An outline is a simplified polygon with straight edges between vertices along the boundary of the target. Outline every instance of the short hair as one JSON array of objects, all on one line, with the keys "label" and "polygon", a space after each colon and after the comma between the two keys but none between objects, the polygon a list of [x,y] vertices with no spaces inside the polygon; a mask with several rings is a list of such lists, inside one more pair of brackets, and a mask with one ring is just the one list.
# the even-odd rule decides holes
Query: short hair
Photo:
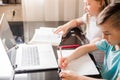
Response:
[{"label": "short hair", "polygon": [[104,23],[109,19],[111,20],[111,22],[112,26],[116,27],[120,29],[120,3],[115,3],[113,4],[114,3],[110,4],[98,15],[97,22],[97,24],[100,25]]}]

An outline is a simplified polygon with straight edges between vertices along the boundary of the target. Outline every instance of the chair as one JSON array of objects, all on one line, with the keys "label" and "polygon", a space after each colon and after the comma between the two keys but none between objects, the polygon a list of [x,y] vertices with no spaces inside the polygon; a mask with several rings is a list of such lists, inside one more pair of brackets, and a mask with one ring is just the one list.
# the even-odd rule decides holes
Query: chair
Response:
[{"label": "chair", "polygon": [[[78,38],[79,43],[77,44],[82,45],[89,43],[89,42],[85,36],[81,28],[76,27],[76,28],[71,29],[66,35],[66,36],[62,38],[61,46],[62,45],[64,45],[64,43],[70,40],[71,36],[76,37],[77,40]],[[71,42],[70,44],[72,44]]]}]

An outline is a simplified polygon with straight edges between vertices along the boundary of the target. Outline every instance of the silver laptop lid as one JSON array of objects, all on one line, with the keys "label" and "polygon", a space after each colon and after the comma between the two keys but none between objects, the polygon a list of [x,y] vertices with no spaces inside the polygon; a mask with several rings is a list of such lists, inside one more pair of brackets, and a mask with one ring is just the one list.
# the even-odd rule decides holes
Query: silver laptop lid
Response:
[{"label": "silver laptop lid", "polygon": [[10,27],[6,18],[5,14],[3,12],[0,22],[0,35],[1,39],[4,43],[5,46],[6,44],[6,49],[8,50],[14,47],[16,44],[14,37],[12,34],[13,34],[11,31]]},{"label": "silver laptop lid", "polygon": [[[1,19],[0,19],[0,38],[1,38],[3,44],[6,51],[8,53],[8,56],[10,60],[12,65],[14,65],[14,61],[15,61],[15,55],[13,55],[13,52],[15,54],[15,50],[14,50],[15,47],[14,47],[16,45],[15,39],[14,39],[13,33],[11,32],[11,30],[7,20],[4,13],[3,13]],[[11,54],[12,54],[12,55]]]}]

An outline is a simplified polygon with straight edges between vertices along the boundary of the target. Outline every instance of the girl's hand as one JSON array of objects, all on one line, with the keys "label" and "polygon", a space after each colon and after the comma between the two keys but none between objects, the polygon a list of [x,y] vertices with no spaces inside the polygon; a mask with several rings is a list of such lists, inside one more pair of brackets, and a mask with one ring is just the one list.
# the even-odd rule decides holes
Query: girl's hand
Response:
[{"label": "girl's hand", "polygon": [[66,26],[59,26],[54,32],[55,34],[62,33],[63,38],[64,37],[68,30]]}]

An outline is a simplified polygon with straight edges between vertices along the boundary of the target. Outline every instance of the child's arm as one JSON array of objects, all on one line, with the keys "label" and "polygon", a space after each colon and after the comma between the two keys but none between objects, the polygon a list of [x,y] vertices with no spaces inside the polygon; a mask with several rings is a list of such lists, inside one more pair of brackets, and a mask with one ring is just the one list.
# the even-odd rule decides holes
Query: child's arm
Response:
[{"label": "child's arm", "polygon": [[91,43],[96,43],[96,42],[101,40],[102,38],[101,37],[98,37],[94,38],[94,39],[89,42]]},{"label": "child's arm", "polygon": [[61,68],[66,68],[66,67],[71,61],[80,57],[83,55],[88,53],[89,52],[93,51],[97,49],[96,45],[93,43],[85,45],[84,45],[77,48],[75,50],[71,55],[66,57],[60,57],[62,58],[58,59],[60,69]]},{"label": "child's arm", "polygon": [[78,58],[87,53],[92,51],[97,50],[97,48],[95,44],[93,43],[89,44],[87,44],[79,47],[75,49],[76,50],[72,53],[74,54],[71,54],[71,55],[67,57],[69,61],[71,61]]},{"label": "child's arm", "polygon": [[62,35],[65,36],[65,35],[69,30],[73,28],[81,25],[84,24],[81,18],[76,18],[78,19],[74,19],[70,21],[65,24],[58,27],[54,32],[54,33],[58,34],[56,33],[62,32]]}]

